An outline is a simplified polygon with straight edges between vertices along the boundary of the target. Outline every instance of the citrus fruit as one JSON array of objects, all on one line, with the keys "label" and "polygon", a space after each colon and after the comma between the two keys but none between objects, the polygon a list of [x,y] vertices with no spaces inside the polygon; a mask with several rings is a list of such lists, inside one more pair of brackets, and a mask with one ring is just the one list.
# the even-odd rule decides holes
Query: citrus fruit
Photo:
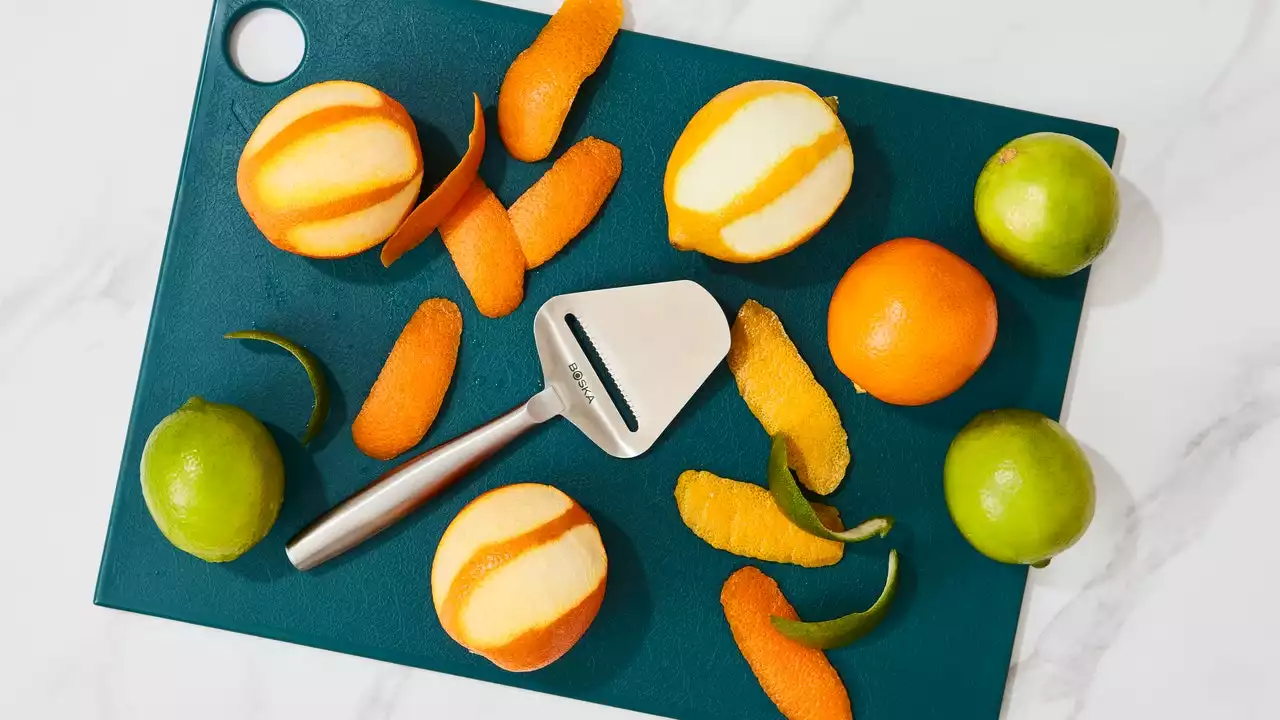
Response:
[{"label": "citrus fruit", "polygon": [[995,253],[1022,272],[1034,276],[1059,277],[1069,275],[1089,265],[1107,246],[1118,224],[1120,200],[1115,177],[1104,159],[1086,143],[1071,136],[1047,132],[1024,136],[1007,144],[988,160],[976,183],[974,209],[981,234]]},{"label": "citrus fruit", "polygon": [[276,519],[283,499],[284,479],[283,464],[277,445],[267,429],[247,411],[231,405],[211,403],[195,396],[153,428],[143,449],[140,473],[144,500],[161,533],[176,547],[209,562],[227,562],[240,556],[266,536]]},{"label": "citrus fruit", "polygon": [[722,260],[741,263],[756,262],[784,254],[806,241],[827,223],[850,189],[855,160],[846,130],[833,108],[809,87],[784,81],[764,80],[744,83],[720,93],[696,113],[676,143],[669,160],[664,181],[664,196],[668,214],[670,243],[679,250],[694,250]]},{"label": "citrus fruit", "polygon": [[249,138],[241,156],[236,176],[239,198],[254,222],[271,243],[288,252],[319,258],[347,257],[363,251],[390,237],[415,205],[423,178],[423,161],[415,125],[401,104],[373,87],[356,82],[332,81],[310,85],[285,98],[264,116]]},{"label": "citrus fruit", "polygon": [[900,405],[921,405],[941,399],[958,389],[977,371],[991,351],[997,333],[997,311],[994,292],[980,272],[957,255],[932,242],[915,238],[900,238],[877,245],[855,261],[838,283],[828,310],[828,344],[837,367],[861,389],[883,401]]},{"label": "citrus fruit", "polygon": [[458,643],[508,671],[533,671],[560,659],[581,637],[597,614],[604,597],[608,560],[596,525],[582,507],[556,488],[538,484],[516,484],[489,491],[465,506],[448,526],[437,547],[431,571],[433,604],[444,630]]},{"label": "citrus fruit", "polygon": [[1095,494],[1092,469],[1080,446],[1056,421],[1029,410],[1007,409],[982,412],[963,428],[951,444],[944,465],[944,491],[950,513],[961,534],[981,553],[1004,563],[1041,565],[1076,542],[1085,531],[1094,514]]}]

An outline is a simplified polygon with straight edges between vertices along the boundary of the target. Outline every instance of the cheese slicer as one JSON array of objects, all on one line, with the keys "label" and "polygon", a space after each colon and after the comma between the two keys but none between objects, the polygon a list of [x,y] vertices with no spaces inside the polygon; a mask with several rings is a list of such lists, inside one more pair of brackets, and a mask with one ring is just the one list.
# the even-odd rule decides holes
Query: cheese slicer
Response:
[{"label": "cheese slicer", "polygon": [[564,417],[607,453],[618,458],[632,458],[648,450],[727,354],[731,336],[725,314],[715,299],[699,284],[685,280],[560,295],[547,301],[535,315],[533,335],[544,376],[544,388],[525,403],[494,420],[403,463],[313,522],[286,545],[287,557],[298,570],[308,570],[338,556],[394,524],[523,433],[556,416]]}]

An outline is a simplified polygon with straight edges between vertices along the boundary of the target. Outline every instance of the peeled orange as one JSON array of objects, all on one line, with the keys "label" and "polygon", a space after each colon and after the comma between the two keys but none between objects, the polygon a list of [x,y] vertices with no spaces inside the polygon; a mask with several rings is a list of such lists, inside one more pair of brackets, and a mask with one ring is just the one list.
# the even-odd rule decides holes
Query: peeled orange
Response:
[{"label": "peeled orange", "polygon": [[900,238],[877,245],[855,261],[838,283],[828,310],[828,345],[837,367],[859,387],[882,401],[900,405],[921,405],[941,399],[961,387],[979,369],[992,349],[997,331],[997,307],[991,286],[977,269],[947,249],[921,238]]},{"label": "peeled orange", "polygon": [[595,617],[604,597],[607,568],[607,557],[596,525],[582,507],[556,488],[538,484],[516,484],[492,490],[469,503],[448,526],[438,546],[431,572],[432,599],[442,626],[455,641],[508,671],[532,671],[543,667],[563,656],[583,635]]},{"label": "peeled orange", "polygon": [[283,250],[310,257],[331,258],[355,255],[390,237],[413,208],[423,180],[423,161],[415,126],[400,103],[369,85],[346,81],[328,81],[308,86],[285,98],[266,114],[250,137],[239,160],[236,186],[245,209],[269,241]]},{"label": "peeled orange", "polygon": [[855,160],[848,136],[836,112],[816,92],[800,84],[773,80],[747,82],[720,93],[695,114],[674,147],[665,173],[664,196],[668,213],[670,242],[678,249],[693,250],[730,262],[756,262],[783,254],[805,242],[827,223],[850,189]]}]

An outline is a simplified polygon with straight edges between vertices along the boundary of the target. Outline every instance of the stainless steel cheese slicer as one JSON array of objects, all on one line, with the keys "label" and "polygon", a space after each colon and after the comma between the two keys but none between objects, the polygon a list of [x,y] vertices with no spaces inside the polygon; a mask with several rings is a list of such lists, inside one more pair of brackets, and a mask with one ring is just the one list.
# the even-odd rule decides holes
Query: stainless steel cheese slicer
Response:
[{"label": "stainless steel cheese slicer", "polygon": [[556,416],[563,416],[608,454],[621,458],[635,457],[648,450],[727,354],[731,335],[725,313],[713,297],[697,283],[684,280],[568,294],[550,298],[535,315],[533,335],[544,376],[544,388],[525,403],[494,420],[403,463],[313,522],[286,545],[286,554],[298,570],[309,570],[351,549],[400,520],[524,432]]}]

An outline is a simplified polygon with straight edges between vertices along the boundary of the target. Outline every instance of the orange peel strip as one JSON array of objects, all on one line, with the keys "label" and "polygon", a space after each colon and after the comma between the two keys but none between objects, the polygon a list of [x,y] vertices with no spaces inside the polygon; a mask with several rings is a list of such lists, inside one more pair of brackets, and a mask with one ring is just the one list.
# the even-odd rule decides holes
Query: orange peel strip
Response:
[{"label": "orange peel strip", "polygon": [[615,145],[589,136],[568,149],[537,182],[512,205],[508,212],[530,269],[534,269],[549,260],[590,224],[613,189],[622,171],[622,154]]},{"label": "orange peel strip", "polygon": [[499,133],[510,155],[525,162],[541,161],[551,153],[583,81],[599,67],[621,26],[624,12],[623,0],[564,0],[530,47],[520,53],[509,68],[501,86],[498,101]]},{"label": "orange peel strip", "polygon": [[468,148],[459,163],[425,200],[414,209],[381,248],[381,262],[386,268],[428,238],[457,204],[477,177],[486,146],[486,130],[482,106],[478,94],[473,93],[474,103],[474,114],[473,127],[468,138]]},{"label": "orange peel strip", "polygon": [[526,262],[514,229],[505,208],[481,178],[477,177],[459,202],[441,223],[439,229],[445,246],[481,314],[493,318],[505,316],[518,307],[524,297],[524,278]]},{"label": "orange peel strip", "polygon": [[[706,471],[689,470],[681,474],[676,484],[675,497],[682,521],[700,538],[715,548],[746,557],[773,562],[791,563],[805,567],[822,567],[838,563],[843,555],[843,543],[811,534],[793,524],[781,511],[768,491],[755,484],[723,478]],[[842,529],[839,513],[835,508],[823,505],[812,505],[824,527],[837,532]]]},{"label": "orange peel strip", "polygon": [[358,449],[375,459],[388,460],[406,451],[421,441],[438,415],[455,370],[462,329],[462,317],[457,305],[448,299],[434,298],[422,303],[404,327],[352,425],[352,436]]},{"label": "orange peel strip", "polygon": [[755,567],[747,566],[735,572],[726,580],[721,593],[721,602],[735,642],[766,694],[788,720],[852,720],[853,716],[848,692],[834,668],[821,650],[804,647],[779,633],[770,620],[774,616],[788,620],[799,620],[798,615],[783,595],[776,582]]},{"label": "orange peel strip", "polygon": [[847,435],[833,401],[816,379],[774,312],[753,300],[748,300],[741,308],[731,330],[731,346],[727,361],[743,399],[770,436],[781,435],[786,438],[791,465],[802,483],[813,492],[823,495],[832,493],[841,483],[851,459]]}]

